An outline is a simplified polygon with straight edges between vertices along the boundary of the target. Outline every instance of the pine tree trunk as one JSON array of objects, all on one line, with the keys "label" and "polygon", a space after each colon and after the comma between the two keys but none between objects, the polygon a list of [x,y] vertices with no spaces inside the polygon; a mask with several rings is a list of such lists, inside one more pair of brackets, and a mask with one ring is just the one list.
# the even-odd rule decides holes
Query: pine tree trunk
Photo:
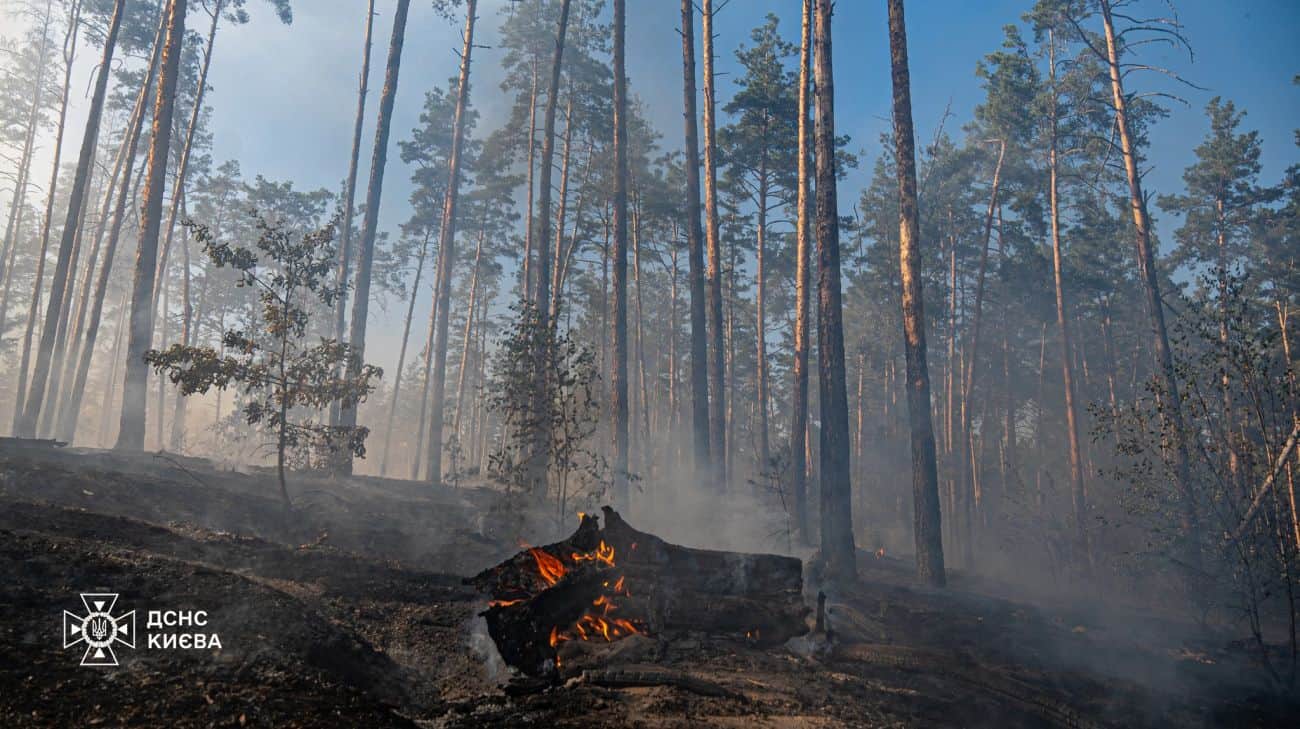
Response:
[{"label": "pine tree trunk", "polygon": [[[586,188],[591,178],[591,167],[595,155],[593,151],[594,143],[589,140],[587,150],[587,158],[584,169],[582,188],[575,206],[573,230],[569,237],[569,242],[562,255],[557,252],[556,268],[554,274],[550,308],[552,321],[557,321],[562,308],[563,294],[568,273],[578,242],[578,237],[582,223],[582,215],[587,197]],[[558,226],[557,231],[557,247],[563,235],[563,226]],[[565,206],[561,203],[561,212],[565,212]]]},{"label": "pine tree trunk", "polygon": [[[192,284],[191,277],[190,230],[186,229],[182,231],[182,318],[181,343],[185,346],[193,346],[196,314],[191,295]],[[173,411],[172,426],[169,437],[169,447],[172,452],[181,453],[185,446],[185,437],[188,431],[186,422],[188,397],[177,389]],[[209,278],[205,276],[199,298],[199,319],[201,316],[203,303]],[[185,198],[181,199],[181,215],[186,215]]]},{"label": "pine tree trunk", "polygon": [[[370,290],[379,210],[386,164],[393,109],[397,88],[410,0],[397,0],[385,74],[385,81],[381,96],[372,156],[353,293],[352,311],[348,341],[352,350],[352,356],[347,366],[346,377],[351,378],[356,376],[364,359]],[[339,424],[344,427],[354,427],[357,423],[357,405],[340,408]],[[350,473],[352,465],[349,454],[343,469]]]},{"label": "pine tree trunk", "polygon": [[431,278],[435,283],[434,292],[427,331],[424,352],[424,368],[420,410],[416,438],[413,445],[414,457],[411,463],[411,480],[419,480],[421,469],[423,465],[425,436],[428,420],[429,393],[432,376],[434,342],[436,337],[436,328],[438,305],[436,294],[436,283],[439,279],[439,266],[440,256],[434,262]]},{"label": "pine tree trunk", "polygon": [[524,254],[521,267],[521,296],[527,300],[532,299],[532,286],[533,230],[535,195],[536,117],[539,82],[538,60],[535,54],[532,61],[532,78],[529,102],[528,139],[527,150],[527,168],[526,218]]},{"label": "pine tree trunk", "polygon": [[148,369],[143,357],[151,345],[154,312],[150,304],[155,283],[159,234],[168,155],[170,148],[174,107],[185,25],[186,0],[170,0],[167,37],[162,57],[152,130],[148,175],[144,193],[140,239],[133,281],[130,320],[126,351],[125,375],[119,432],[116,447],[123,450],[143,450],[144,446]]},{"label": "pine tree trunk", "polygon": [[763,472],[769,467],[771,456],[768,428],[768,370],[766,346],[766,293],[765,282],[766,278],[765,257],[767,224],[768,175],[766,155],[760,164],[756,248],[756,331],[757,409],[759,452],[759,471]]},{"label": "pine tree trunk", "polygon": [[483,247],[486,236],[486,225],[480,229],[476,245],[473,267],[471,272],[468,310],[462,339],[463,344],[458,374],[455,414],[453,422],[453,432],[459,445],[467,442],[461,436],[462,413],[467,379],[466,373],[470,363],[469,353],[474,343],[474,325],[477,314],[479,281]]},{"label": "pine tree trunk", "polygon": [[1156,373],[1162,387],[1160,413],[1172,440],[1169,446],[1172,453],[1175,482],[1181,501],[1181,525],[1186,543],[1184,551],[1190,568],[1194,573],[1201,564],[1201,531],[1198,511],[1192,486],[1179,391],[1164,316],[1158,273],[1155,267],[1155,254],[1150,236],[1150,224],[1131,131],[1109,0],[1100,0],[1106,43],[1113,103],[1129,187],[1129,195],[1135,229],[1137,259],[1152,331],[1156,361]]},{"label": "pine tree trunk", "polygon": [[796,210],[796,250],[794,346],[791,439],[790,446],[791,462],[790,475],[794,506],[794,520],[800,542],[805,545],[811,544],[807,510],[807,478],[808,464],[806,454],[809,402],[808,379],[809,351],[810,251],[812,246],[810,224],[811,211],[810,188],[811,125],[809,119],[811,99],[812,7],[814,0],[802,0],[801,42],[798,102],[798,146]]},{"label": "pine tree trunk", "polygon": [[110,356],[111,368],[105,383],[101,409],[101,421],[99,437],[100,446],[106,448],[116,438],[110,436],[114,411],[116,385],[121,378],[119,365],[122,359],[122,351],[125,344],[129,312],[130,290],[126,290],[119,307],[113,345]]},{"label": "pine tree trunk", "polygon": [[[44,88],[45,60],[48,45],[49,29],[53,0],[48,0],[42,28],[42,38],[38,56],[43,61],[38,65],[24,140],[4,235],[3,247],[0,251],[0,278],[3,282],[3,292],[0,296],[0,339],[6,330],[9,296],[12,281],[13,267],[19,242],[19,233],[33,159],[34,146],[39,126]],[[14,398],[16,412],[22,397],[22,391],[18,390]]]},{"label": "pine tree trunk", "polygon": [[74,441],[78,425],[79,415],[99,330],[103,310],[122,227],[127,214],[128,201],[134,200],[139,184],[139,174],[135,183],[131,180],[148,105],[149,92],[161,63],[166,18],[165,14],[160,19],[153,46],[153,53],[137,98],[136,114],[124,144],[126,148],[121,188],[118,194],[108,232],[108,239],[103,255],[104,260],[97,277],[88,320],[85,329],[86,334],[77,358],[70,392],[60,420],[59,438],[68,442]]},{"label": "pine tree trunk", "polygon": [[564,147],[562,154],[561,171],[556,222],[554,252],[551,264],[551,280],[548,284],[550,294],[549,301],[539,301],[539,307],[545,306],[549,316],[549,320],[554,321],[558,315],[562,267],[565,259],[564,237],[568,204],[572,142],[574,127],[574,94],[572,80],[569,87],[566,109],[566,121]]},{"label": "pine tree trunk", "polygon": [[1063,256],[1060,228],[1058,122],[1058,94],[1056,86],[1055,49],[1054,36],[1049,36],[1049,82],[1053,92],[1049,112],[1049,204],[1054,288],[1058,330],[1061,341],[1063,390],[1064,391],[1075,539],[1085,561],[1084,567],[1092,563],[1092,552],[1086,525],[1086,494],[1080,447],[1073,366],[1073,353],[1063,279]]},{"label": "pine tree trunk", "polygon": [[613,242],[613,360],[611,364],[611,391],[614,500],[625,510],[629,499],[629,423],[627,315],[628,223],[628,148],[627,97],[625,67],[625,0],[614,0],[613,11],[614,136],[613,141],[615,161],[613,200]]},{"label": "pine tree trunk", "polygon": [[712,346],[710,353],[710,388],[712,396],[710,403],[710,449],[714,462],[714,478],[718,488],[725,490],[727,482],[726,458],[727,454],[725,365],[721,247],[717,192],[716,130],[716,81],[714,71],[713,0],[702,0],[702,16],[704,160],[704,184],[706,223],[709,333]]},{"label": "pine tree trunk", "polygon": [[[161,308],[157,309],[155,314],[158,322],[158,339],[160,343],[165,343],[170,339],[169,328],[170,323],[169,314],[172,283],[166,278],[167,268],[159,271],[159,278],[155,288],[162,290]],[[166,378],[160,376],[155,377],[156,391],[155,405],[153,409],[153,422],[155,433],[154,441],[159,452],[165,448],[163,438],[165,416],[164,407],[165,390],[167,385]]]},{"label": "pine tree trunk", "polygon": [[[202,104],[205,96],[207,79],[223,0],[217,0],[206,40],[203,63],[200,70],[194,103],[187,126],[185,139],[178,159],[165,232],[159,263],[159,278],[168,266],[180,202],[183,197],[183,190],[186,182],[191,150],[201,117]],[[157,308],[160,292],[156,289],[153,295],[153,306]],[[168,345],[164,340],[162,346]]]},{"label": "pine tree trunk", "polygon": [[[41,241],[29,304],[18,373],[18,386],[15,392],[15,406],[12,430],[17,437],[31,437],[35,436],[36,416],[27,417],[27,403],[31,400],[28,379],[31,362],[31,347],[39,313],[57,188],[70,91],[71,77],[80,27],[81,0],[74,0],[64,43],[64,79],[62,89],[59,118],[54,145],[52,169],[42,226]],[[41,397],[44,393],[44,374],[41,378]],[[74,226],[77,217],[73,216]],[[70,254],[70,245],[66,247]]]},{"label": "pine tree trunk", "polygon": [[821,549],[827,575],[834,579],[853,579],[857,573],[851,510],[850,447],[842,315],[834,112],[834,93],[831,36],[832,0],[817,0],[814,12],[814,65],[816,100],[816,216],[818,247],[818,298],[819,395],[821,411],[820,483]]},{"label": "pine tree trunk", "polygon": [[699,479],[703,474],[702,469],[710,462],[708,372],[703,237],[700,204],[699,153],[696,100],[693,0],[681,0],[681,27],[683,62],[683,96],[684,102],[686,199],[691,333],[691,359],[690,372],[692,407],[692,462]]},{"label": "pine tree trunk", "polygon": [[451,151],[449,159],[449,180],[445,196],[440,233],[436,331],[434,347],[433,379],[431,385],[431,409],[427,450],[429,462],[428,478],[431,484],[440,484],[445,410],[445,390],[450,288],[454,272],[456,224],[456,213],[460,179],[460,158],[463,141],[469,90],[471,59],[477,0],[466,0],[466,19]]},{"label": "pine tree trunk", "polygon": [[[123,131],[123,138],[118,150],[114,165],[108,179],[95,227],[94,240],[81,282],[76,313],[69,323],[66,355],[59,349],[54,362],[63,362],[54,374],[61,375],[62,381],[69,383],[75,379],[78,350],[85,331],[85,323],[94,289],[95,275],[118,187],[128,185],[130,180],[122,175],[133,131],[138,117],[143,113],[144,95],[139,94],[132,114]],[[64,423],[68,415],[67,411],[70,398],[68,388],[52,385],[50,389],[58,398],[58,418],[55,437],[59,437],[65,427]]]},{"label": "pine tree trunk", "polygon": [[[356,185],[363,132],[371,54],[375,1],[369,0],[367,5],[362,64],[359,79],[357,110],[354,121],[354,130],[348,171],[343,194],[343,214],[340,223],[340,242],[337,281],[345,285],[349,279]],[[345,336],[346,305],[348,300],[348,293],[345,287],[335,305],[335,335],[341,342]]]},{"label": "pine tree trunk", "polygon": [[398,405],[408,343],[415,304],[419,293],[419,288],[431,235],[426,233],[426,238],[423,242],[417,257],[417,265],[404,321],[403,331],[394,378],[393,392],[390,401],[390,407],[383,438],[383,448],[380,461],[380,477],[386,476],[392,436],[392,430]]},{"label": "pine tree trunk", "polygon": [[641,216],[640,193],[638,188],[633,194],[632,239],[633,282],[635,287],[635,318],[636,354],[638,371],[639,415],[642,431],[638,446],[639,456],[637,460],[638,467],[646,477],[650,477],[650,469],[653,464],[650,430],[650,410],[647,380],[644,341],[644,323],[641,266]]},{"label": "pine tree trunk", "polygon": [[964,347],[965,358],[962,394],[961,452],[959,468],[961,475],[959,487],[960,512],[960,524],[964,537],[961,544],[964,564],[968,569],[975,564],[975,549],[974,512],[980,505],[973,467],[975,456],[972,428],[973,405],[972,400],[978,369],[978,357],[982,328],[982,312],[993,220],[998,204],[1001,171],[1005,153],[1005,141],[995,139],[1000,147],[995,167],[989,203],[985,218],[984,231],[976,282],[974,308],[968,346]]},{"label": "pine tree trunk", "polygon": [[[344,341],[346,334],[346,310],[349,299],[346,286],[349,281],[352,253],[353,219],[355,215],[355,196],[369,78],[374,18],[374,0],[368,0],[363,46],[363,56],[359,79],[357,110],[354,121],[354,130],[347,175],[343,195],[343,212],[340,224],[340,244],[338,254],[337,282],[342,288],[334,309],[334,335],[339,342]],[[338,401],[331,403],[329,411],[329,423],[339,425],[340,407]]]},{"label": "pine tree trunk", "polygon": [[[530,226],[535,225],[537,232],[537,262],[535,300],[540,327],[550,328],[551,262],[547,247],[551,234],[551,188],[555,143],[555,130],[564,48],[571,0],[562,0],[555,40],[554,52],[544,114],[540,176],[536,217],[530,220]],[[548,491],[547,478],[551,434],[547,427],[535,428],[524,467],[528,490],[539,500],[544,499]],[[544,423],[551,422],[546,413],[550,406],[548,381],[551,371],[551,352],[543,352],[536,362],[533,417]],[[531,256],[532,247],[531,242],[528,249]]]},{"label": "pine tree trunk", "polygon": [[[57,321],[55,325],[54,348],[46,369],[46,397],[37,413],[37,435],[49,435],[54,428],[61,393],[60,384],[67,341],[69,323],[77,281],[77,273],[80,262],[82,245],[85,234],[89,206],[83,196],[81,210],[77,220],[67,267]],[[94,156],[92,153],[90,178],[87,182],[87,189],[94,181]]]},{"label": "pine tree trunk", "polygon": [[910,77],[903,0],[888,0],[893,96],[893,122],[900,195],[900,254],[904,334],[913,476],[914,535],[918,577],[932,586],[942,586],[946,583],[933,427],[931,419],[931,399],[927,357],[914,142],[910,90]]}]

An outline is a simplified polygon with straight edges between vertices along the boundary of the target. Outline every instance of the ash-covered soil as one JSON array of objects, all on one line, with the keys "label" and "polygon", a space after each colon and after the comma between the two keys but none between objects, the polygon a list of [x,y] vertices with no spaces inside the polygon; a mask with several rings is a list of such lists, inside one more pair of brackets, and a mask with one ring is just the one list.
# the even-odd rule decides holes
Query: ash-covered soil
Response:
[{"label": "ash-covered soil", "polygon": [[[195,459],[36,447],[6,441],[0,451],[0,726],[343,727],[781,727],[1296,726],[1297,706],[1264,694],[1265,682],[1243,652],[1227,643],[1189,643],[1186,630],[1165,616],[1107,613],[1078,603],[1034,606],[993,597],[991,586],[957,576],[951,589],[937,593],[913,586],[907,562],[863,554],[860,585],[829,597],[830,644],[818,637],[764,650],[736,637],[694,635],[668,643],[649,639],[599,676],[634,677],[635,681],[576,680],[540,691],[503,690],[510,680],[476,615],[486,602],[460,580],[516,551],[518,539],[541,543],[554,536],[527,519],[508,519],[499,494],[486,489],[438,489],[401,481],[294,478],[289,486],[299,508],[286,520],[271,476],[265,472],[235,473]],[[80,667],[81,647],[62,649],[62,611],[81,611],[79,592],[119,592],[119,611],[135,609],[140,632],[150,609],[205,610],[220,650],[118,648],[118,668]]]}]

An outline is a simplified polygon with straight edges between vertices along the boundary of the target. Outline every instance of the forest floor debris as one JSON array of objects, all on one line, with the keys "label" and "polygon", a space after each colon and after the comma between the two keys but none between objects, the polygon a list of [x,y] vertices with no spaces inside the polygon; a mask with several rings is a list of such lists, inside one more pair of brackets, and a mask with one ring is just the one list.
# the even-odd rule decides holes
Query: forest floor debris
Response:
[{"label": "forest floor debris", "polygon": [[[959,577],[946,593],[915,588],[906,562],[864,553],[860,584],[831,597],[826,611],[836,636],[830,645],[762,647],[742,638],[686,633],[634,654],[638,664],[595,666],[570,681],[522,692],[503,692],[511,677],[496,655],[479,616],[487,600],[461,580],[517,551],[516,539],[543,536],[476,529],[500,495],[486,489],[453,490],[379,479],[295,479],[296,523],[285,525],[271,474],[226,472],[203,461],[66,449],[37,449],[0,444],[0,639],[0,723],[6,726],[161,724],[173,726],[673,727],[906,726],[1266,726],[1283,724],[1299,707],[1262,695],[1247,656],[1227,645],[1189,644],[1159,619],[1119,626],[1061,608],[1031,606],[987,595],[978,581]],[[78,605],[78,593],[101,589],[118,593],[127,607],[177,606],[206,610],[223,643],[221,650],[121,650],[118,668],[81,668],[75,650],[61,650],[60,614]]]}]

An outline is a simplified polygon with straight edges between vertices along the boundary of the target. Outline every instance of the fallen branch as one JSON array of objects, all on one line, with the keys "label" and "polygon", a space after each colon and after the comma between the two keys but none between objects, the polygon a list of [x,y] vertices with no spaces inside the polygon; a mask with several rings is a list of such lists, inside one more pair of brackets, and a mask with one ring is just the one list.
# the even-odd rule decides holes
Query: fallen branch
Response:
[{"label": "fallen branch", "polygon": [[587,670],[582,673],[580,681],[587,684],[609,688],[630,688],[637,687],[670,686],[708,697],[727,698],[743,701],[748,700],[744,694],[727,688],[717,683],[681,672],[658,669],[605,669],[601,670]]},{"label": "fallen branch", "polygon": [[1300,420],[1297,420],[1293,429],[1276,460],[1273,468],[1258,490],[1250,506],[1238,527],[1229,537],[1234,541],[1239,540],[1258,514],[1260,509],[1284,468],[1300,439]]}]

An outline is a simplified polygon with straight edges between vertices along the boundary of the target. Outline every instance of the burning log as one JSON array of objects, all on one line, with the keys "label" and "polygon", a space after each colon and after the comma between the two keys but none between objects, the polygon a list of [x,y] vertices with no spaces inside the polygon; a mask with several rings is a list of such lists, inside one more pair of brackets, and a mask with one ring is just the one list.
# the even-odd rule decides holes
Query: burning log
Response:
[{"label": "burning log", "polygon": [[760,645],[775,645],[807,632],[807,608],[802,601],[802,565],[798,559],[774,555],[725,552],[682,547],[632,528],[613,510],[605,506],[603,529],[594,516],[584,515],[575,533],[561,542],[528,549],[466,581],[492,596],[484,614],[489,633],[506,663],[534,676],[552,673],[560,667],[559,646],[568,641],[612,642],[637,634],[666,640],[690,632],[739,637]]}]

